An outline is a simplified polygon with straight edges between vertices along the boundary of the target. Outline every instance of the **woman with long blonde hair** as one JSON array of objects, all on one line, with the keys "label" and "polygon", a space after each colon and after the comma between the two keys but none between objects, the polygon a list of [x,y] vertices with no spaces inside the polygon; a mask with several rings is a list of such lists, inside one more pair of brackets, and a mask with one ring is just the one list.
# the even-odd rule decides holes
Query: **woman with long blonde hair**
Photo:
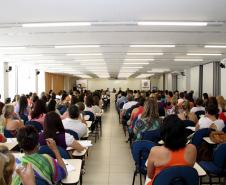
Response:
[{"label": "woman with long blonde hair", "polygon": [[159,128],[160,123],[161,121],[159,117],[158,106],[156,98],[152,97],[150,97],[145,101],[144,106],[144,110],[140,117],[135,124],[135,126],[133,130],[137,140],[143,139],[141,137],[141,133],[147,131],[151,130],[155,130],[155,129]]},{"label": "woman with long blonde hair", "polygon": [[223,96],[218,96],[216,97],[218,105],[219,113],[224,112],[225,112],[225,107],[226,103],[225,105],[225,100]]}]

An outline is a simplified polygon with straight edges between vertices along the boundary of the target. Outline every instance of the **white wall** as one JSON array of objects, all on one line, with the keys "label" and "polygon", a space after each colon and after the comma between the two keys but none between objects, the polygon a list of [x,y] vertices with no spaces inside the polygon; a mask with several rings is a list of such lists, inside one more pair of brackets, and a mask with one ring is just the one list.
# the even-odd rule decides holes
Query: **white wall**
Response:
[{"label": "white wall", "polygon": [[186,76],[178,75],[177,78],[177,89],[179,92],[187,90],[186,87]]},{"label": "white wall", "polygon": [[137,89],[141,89],[141,79],[132,79],[118,80],[100,79],[88,79],[88,89],[92,91],[99,89],[105,89],[109,88],[111,91],[114,87],[117,91],[120,87],[122,90],[126,90],[128,88],[133,90]]},{"label": "white wall", "polygon": [[162,74],[159,78],[158,84],[158,88],[159,90],[163,90],[163,76]]},{"label": "white wall", "polygon": [[166,75],[165,73],[165,89],[171,91],[172,91],[172,74],[171,73],[167,73]]},{"label": "white wall", "polygon": [[198,97],[199,87],[199,66],[195,66],[197,67],[192,67],[190,70],[190,90],[193,90],[194,92],[194,97]]},{"label": "white wall", "polygon": [[225,68],[221,68],[221,85],[220,83],[221,87],[221,95],[225,97],[223,98],[226,98],[226,69]]},{"label": "white wall", "polygon": [[4,71],[3,62],[0,62],[0,94],[1,96],[0,101],[4,102],[4,79],[3,81],[4,75]]},{"label": "white wall", "polygon": [[210,64],[203,65],[203,93],[208,93],[211,97],[213,94],[213,63],[208,63]]},{"label": "white wall", "polygon": [[45,72],[41,70],[40,69],[40,74],[36,77],[38,77],[38,82],[37,87],[38,85],[38,92],[37,92],[39,96],[42,92],[45,92]]}]

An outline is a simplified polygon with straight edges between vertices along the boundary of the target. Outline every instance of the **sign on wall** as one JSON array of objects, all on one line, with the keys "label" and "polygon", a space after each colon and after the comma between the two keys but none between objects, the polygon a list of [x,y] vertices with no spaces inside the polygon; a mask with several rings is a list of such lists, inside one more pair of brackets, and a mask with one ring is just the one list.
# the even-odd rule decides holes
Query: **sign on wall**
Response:
[{"label": "sign on wall", "polygon": [[150,80],[143,79],[145,80],[141,80],[141,89],[144,90],[150,90]]}]

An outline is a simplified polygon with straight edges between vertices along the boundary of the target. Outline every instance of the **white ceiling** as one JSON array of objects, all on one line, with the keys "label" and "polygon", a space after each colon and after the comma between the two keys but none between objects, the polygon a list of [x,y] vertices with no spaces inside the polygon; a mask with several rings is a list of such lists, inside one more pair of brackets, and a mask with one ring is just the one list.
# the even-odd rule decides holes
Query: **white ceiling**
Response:
[{"label": "white ceiling", "polygon": [[[80,74],[87,74],[93,77],[106,77],[106,70],[111,77],[117,77],[119,72],[122,68],[124,60],[129,58],[138,59],[156,59],[140,69],[137,68],[131,72],[127,68],[123,70],[130,73],[134,78],[138,75],[157,68],[171,69],[171,71],[180,70],[202,63],[207,63],[214,60],[220,60],[226,57],[226,48],[222,49],[218,49],[204,48],[204,45],[226,45],[226,0],[134,0],[63,0],[8,0],[0,2],[0,46],[25,46],[25,49],[0,49],[0,57],[3,61],[14,62],[43,63],[54,63],[65,64],[60,66],[56,65],[37,65],[37,68],[63,73]],[[210,25],[203,27],[189,27],[185,26],[181,27],[169,26],[137,26],[136,21],[203,21],[210,22]],[[93,26],[71,27],[31,28],[25,28],[21,26],[24,23],[32,23],[55,22],[91,22]],[[130,44],[175,44],[176,48],[131,48]],[[101,45],[97,48],[54,48],[55,45]],[[162,56],[127,56],[128,51],[130,53],[144,53],[163,52]],[[221,53],[221,56],[187,56],[186,53]],[[174,62],[175,58],[203,59],[203,62]],[[84,54],[85,53],[99,53],[103,55],[99,56],[67,56],[68,53]],[[96,59],[102,59],[107,64],[97,65]],[[95,66],[102,66],[98,73],[94,71]],[[19,56],[23,54],[29,55],[40,54],[42,56]],[[86,65],[80,65],[84,60],[88,61]],[[132,61],[137,63],[142,61]],[[140,67],[141,65],[132,65]]]}]

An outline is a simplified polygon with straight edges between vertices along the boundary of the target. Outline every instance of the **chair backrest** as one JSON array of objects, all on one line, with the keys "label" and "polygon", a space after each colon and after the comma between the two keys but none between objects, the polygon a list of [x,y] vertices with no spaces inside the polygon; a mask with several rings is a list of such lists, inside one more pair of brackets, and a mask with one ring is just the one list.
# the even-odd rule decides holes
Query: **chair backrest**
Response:
[{"label": "chair backrest", "polygon": [[87,121],[91,121],[94,122],[95,120],[95,116],[92,112],[88,111],[83,111],[83,115],[89,115],[89,120]]},{"label": "chair backrest", "polygon": [[152,142],[150,141],[140,140],[142,141],[137,141],[132,144],[131,150],[133,158],[134,159],[137,170],[139,170],[142,174],[146,174],[146,168],[145,164],[151,149],[151,148],[156,145]]},{"label": "chair backrest", "polygon": [[160,129],[156,129],[154,130],[146,131],[142,133],[141,134],[142,140],[146,140],[151,141],[155,143],[158,143],[159,140],[161,140],[160,131]]},{"label": "chair backrest", "polygon": [[34,121],[30,120],[32,121],[28,121],[27,120],[26,125],[30,125],[36,128],[38,132],[39,132],[43,131],[43,127],[41,123],[36,121]]},{"label": "chair backrest", "polygon": [[15,134],[13,134],[8,130],[4,129],[4,136],[7,138],[12,138],[16,137],[16,132],[17,134],[16,130],[12,132],[15,132]]},{"label": "chair backrest", "polygon": [[28,120],[28,116],[27,116],[23,114],[18,115],[20,116],[20,117],[24,122],[25,124]]},{"label": "chair backrest", "polygon": [[226,169],[226,143],[222,143],[224,144],[219,144],[215,149],[213,155],[213,161],[218,167],[222,169]]},{"label": "chair backrest", "polygon": [[70,129],[65,129],[65,132],[73,136],[75,140],[79,140],[79,138],[78,134],[74,131]]},{"label": "chair backrest", "polygon": [[198,130],[194,133],[194,134],[192,138],[191,143],[195,145],[197,149],[198,148],[201,146],[201,145],[203,141],[203,137],[208,137],[210,133],[211,129],[207,128],[202,129]]},{"label": "chair backrest", "polygon": [[183,120],[183,122],[185,126],[186,127],[190,127],[188,126],[194,127],[195,125],[195,123],[193,121],[189,120]]},{"label": "chair backrest", "polygon": [[[52,151],[47,145],[42,145],[44,146],[40,146],[38,153],[41,154],[47,154],[54,158],[56,158],[54,153]],[[71,158],[66,150],[61,147],[57,146],[59,152],[62,158],[66,159],[70,159]]]},{"label": "chair backrest", "polygon": [[170,167],[163,170],[157,175],[153,181],[153,185],[199,185],[199,177],[197,172],[194,168],[186,166],[172,166],[174,167]]},{"label": "chair backrest", "polygon": [[201,115],[205,115],[205,111],[196,111],[195,113],[198,119],[200,119]]}]

